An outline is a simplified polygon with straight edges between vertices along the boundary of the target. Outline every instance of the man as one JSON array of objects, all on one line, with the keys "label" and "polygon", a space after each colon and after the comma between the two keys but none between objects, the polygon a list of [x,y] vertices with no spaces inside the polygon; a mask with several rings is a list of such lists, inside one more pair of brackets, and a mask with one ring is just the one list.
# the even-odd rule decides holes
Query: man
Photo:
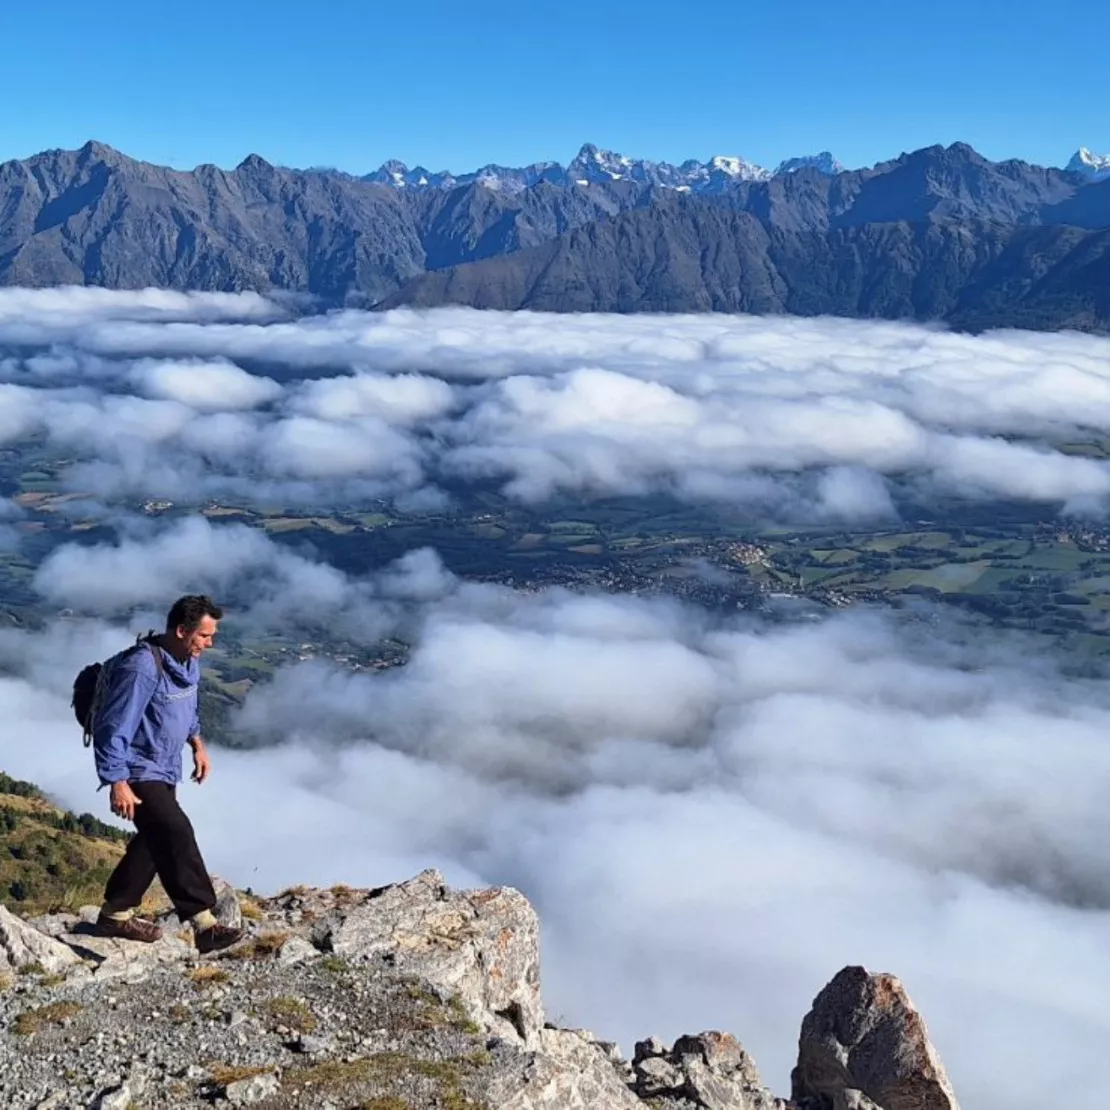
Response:
[{"label": "man", "polygon": [[145,942],[157,941],[162,932],[153,922],[136,917],[134,913],[157,874],[180,919],[192,923],[196,948],[203,954],[225,948],[241,939],[242,931],[219,924],[214,915],[216,896],[190,822],[177,801],[176,788],[182,777],[182,755],[186,742],[192,749],[194,768],[192,780],[202,784],[210,773],[210,762],[199,728],[198,708],[199,658],[212,644],[223,612],[208,596],[189,595],[176,600],[169,612],[164,634],[133,650],[111,668],[92,732],[96,766],[102,784],[110,785],[112,813],[135,824],[137,831],[108,881],[96,928],[99,935]]}]

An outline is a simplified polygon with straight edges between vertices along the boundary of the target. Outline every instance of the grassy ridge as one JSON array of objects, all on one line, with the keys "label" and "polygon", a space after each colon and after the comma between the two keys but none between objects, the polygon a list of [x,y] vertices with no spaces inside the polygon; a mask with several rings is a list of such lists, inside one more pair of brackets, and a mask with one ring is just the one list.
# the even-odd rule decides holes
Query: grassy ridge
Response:
[{"label": "grassy ridge", "polygon": [[52,805],[36,786],[0,773],[0,902],[26,915],[99,903],[108,876],[123,852],[128,833],[104,823],[89,814],[76,815]]}]

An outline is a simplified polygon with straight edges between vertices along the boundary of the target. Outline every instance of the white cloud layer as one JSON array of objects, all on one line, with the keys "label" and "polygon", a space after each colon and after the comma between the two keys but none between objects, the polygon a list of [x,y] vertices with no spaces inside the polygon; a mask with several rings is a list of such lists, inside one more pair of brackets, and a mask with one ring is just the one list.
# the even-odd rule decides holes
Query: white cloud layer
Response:
[{"label": "white cloud layer", "polygon": [[482,313],[458,309],[382,314],[344,312],[295,319],[256,295],[0,290],[0,344],[12,349],[0,362],[0,445],[43,434],[59,450],[86,460],[71,472],[70,483],[100,497],[139,495],[191,500],[227,493],[242,498],[316,500],[339,496],[437,496],[436,487],[477,478],[496,481],[517,498],[539,501],[555,493],[672,493],[689,500],[721,499],[766,515],[855,520],[891,515],[900,489],[917,495],[1033,500],[1100,514],[1110,505],[1110,463],[1059,449],[1071,440],[1098,441],[1110,434],[1110,341],[1088,336],[1001,332],[975,338],[909,325],[839,320],[703,316],[625,317]]},{"label": "white cloud layer", "polygon": [[[207,589],[229,604],[228,633],[329,634],[364,646],[393,633],[415,644],[407,666],[376,676],[302,662],[252,692],[238,724],[253,749],[218,752],[212,784],[184,790],[211,867],[242,885],[390,881],[438,863],[454,882],[510,882],[528,892],[544,917],[546,998],[553,1013],[621,1039],[718,1027],[737,1032],[783,1094],[802,1015],[825,980],[848,961],[899,973],[924,1011],[967,1107],[1021,1110],[1088,1101],[1102,1086],[1101,1050],[1110,1031],[1110,814],[1103,796],[1110,771],[1110,695],[1098,684],[1064,676],[1034,643],[936,615],[853,613],[788,626],[718,618],[672,602],[551,591],[529,594],[454,580],[431,551],[416,551],[374,576],[355,578],[242,526],[139,518],[106,507],[117,541],[55,549],[32,580],[45,605],[84,614],[35,632],[0,628],[0,767],[50,788],[70,806],[107,813],[67,704],[73,673],[129,641],[121,614],[145,629],[177,592]],[[471,477],[494,478],[521,499],[567,492],[664,491],[786,515],[855,520],[894,514],[900,493],[1041,500],[1101,512],[1110,493],[1110,466],[1057,448],[1110,433],[1110,343],[1093,337],[1004,333],[975,338],[901,325],[722,317],[554,317],[464,312],[341,313],[298,319],[255,296],[0,290],[0,445],[37,436],[79,462],[68,481],[96,497],[294,497],[324,509],[346,496],[436,496],[437,487]],[[20,509],[0,498],[0,547],[18,542]]]},{"label": "white cloud layer", "polygon": [[[417,552],[372,578],[354,579],[282,549],[260,534],[196,520],[93,548],[63,547],[42,566],[35,585],[51,601],[105,614],[136,605],[152,613],[179,588],[213,588],[236,596],[229,629],[280,625],[287,631],[345,619],[371,637],[402,627],[416,644],[409,664],[380,676],[351,673],[317,662],[293,665],[250,695],[239,726],[263,748],[218,752],[213,783],[186,796],[212,867],[241,884],[265,890],[296,882],[380,884],[438,863],[454,882],[512,882],[534,898],[545,923],[545,993],[552,1012],[623,1040],[715,1026],[737,1032],[784,1093],[800,1020],[817,988],[841,965],[854,961],[901,974],[924,1011],[965,1104],[988,1110],[1035,1110],[1100,1089],[1101,1046],[1110,1032],[1110,820],[1103,796],[1110,769],[1110,697],[1099,684],[1064,677],[1026,641],[973,625],[860,612],[786,626],[720,619],[669,601],[550,592],[527,594],[454,580],[430,552]],[[127,638],[103,625],[60,621],[43,634],[0,632],[2,766],[50,787],[74,807],[95,806],[92,778],[66,704],[71,673]]]}]

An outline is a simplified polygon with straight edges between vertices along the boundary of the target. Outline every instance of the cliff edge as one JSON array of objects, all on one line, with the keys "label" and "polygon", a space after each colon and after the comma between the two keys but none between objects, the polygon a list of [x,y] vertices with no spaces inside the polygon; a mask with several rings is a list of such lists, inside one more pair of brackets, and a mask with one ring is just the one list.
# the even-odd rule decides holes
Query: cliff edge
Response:
[{"label": "cliff edge", "polygon": [[220,884],[220,918],[248,928],[244,943],[213,958],[200,958],[170,910],[160,914],[166,936],[152,946],[94,936],[95,907],[25,919],[0,906],[0,1104],[13,1110],[146,1110],[252,1105],[268,1110],[692,1110],[956,1110],[959,1106],[922,1021],[897,978],[847,967],[818,995],[803,1023],[790,1100],[766,1089],[752,1060],[733,1036],[715,1031],[681,1037],[670,1047],[653,1037],[636,1044],[631,1060],[587,1031],[556,1028],[545,1020],[540,990],[538,919],[527,899],[512,888],[452,891],[437,871],[425,871],[409,881],[373,890],[293,888],[266,900],[249,899]]}]

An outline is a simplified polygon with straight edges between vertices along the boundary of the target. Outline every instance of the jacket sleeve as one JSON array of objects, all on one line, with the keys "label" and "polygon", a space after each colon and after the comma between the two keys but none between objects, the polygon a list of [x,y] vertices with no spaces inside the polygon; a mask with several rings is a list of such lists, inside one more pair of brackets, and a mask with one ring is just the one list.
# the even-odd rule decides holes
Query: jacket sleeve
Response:
[{"label": "jacket sleeve", "polygon": [[114,667],[109,677],[108,687],[96,721],[93,737],[93,745],[96,768],[102,785],[126,780],[128,776],[128,757],[132,742],[156,688],[157,676],[133,665],[128,661]]},{"label": "jacket sleeve", "polygon": [[197,697],[198,703],[198,710],[194,714],[192,723],[188,735],[188,740],[192,740],[200,736],[201,730],[199,716],[199,690]]}]

